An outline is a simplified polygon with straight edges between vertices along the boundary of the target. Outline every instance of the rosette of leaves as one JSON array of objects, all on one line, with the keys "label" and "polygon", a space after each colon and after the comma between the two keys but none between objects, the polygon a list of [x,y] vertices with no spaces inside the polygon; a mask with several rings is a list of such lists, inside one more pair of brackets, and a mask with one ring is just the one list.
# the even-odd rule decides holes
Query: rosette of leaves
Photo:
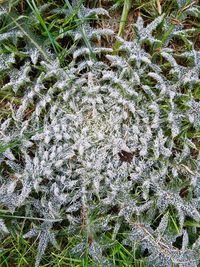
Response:
[{"label": "rosette of leaves", "polygon": [[[190,45],[188,52],[177,55],[174,50],[166,45],[156,50],[161,41],[153,33],[163,22],[165,16],[160,16],[146,27],[140,16],[135,25],[136,38],[130,42],[118,37],[120,45],[117,55],[112,54],[110,49],[99,46],[94,36],[101,40],[103,34],[111,34],[104,29],[98,31],[89,25],[82,25],[70,34],[79,41],[80,48],[74,49],[71,64],[65,68],[61,67],[58,60],[47,61],[43,58],[38,60],[39,73],[35,78],[31,78],[31,54],[22,68],[14,73],[14,77],[4,86],[8,86],[15,92],[27,86],[21,104],[13,113],[12,118],[1,123],[1,165],[3,169],[0,178],[0,202],[7,212],[20,214],[35,221],[34,226],[25,233],[24,238],[38,237],[39,241],[36,262],[38,267],[49,242],[58,248],[56,237],[59,225],[64,224],[68,235],[79,235],[80,241],[71,252],[82,255],[87,250],[96,263],[102,265],[109,264],[103,253],[113,244],[107,244],[102,235],[111,232],[113,241],[119,238],[119,233],[124,232],[121,242],[133,253],[136,246],[140,253],[140,257],[146,257],[149,266],[197,266],[199,262],[199,252],[200,246],[198,228],[200,222],[199,169],[199,154],[194,138],[199,130],[199,104],[192,93],[199,84],[199,53]],[[89,10],[81,7],[77,15],[81,20],[90,13],[105,14],[102,9]],[[1,231],[4,236],[10,233],[6,225],[6,220],[1,220]],[[85,42],[83,32],[88,33],[89,49]],[[178,58],[187,59],[187,63],[183,66],[179,64]],[[31,114],[27,115],[29,107],[33,107]],[[91,57],[91,48],[96,57]],[[189,238],[192,231],[194,239]],[[192,128],[194,135],[189,134]],[[104,56],[98,56],[103,52]]]}]

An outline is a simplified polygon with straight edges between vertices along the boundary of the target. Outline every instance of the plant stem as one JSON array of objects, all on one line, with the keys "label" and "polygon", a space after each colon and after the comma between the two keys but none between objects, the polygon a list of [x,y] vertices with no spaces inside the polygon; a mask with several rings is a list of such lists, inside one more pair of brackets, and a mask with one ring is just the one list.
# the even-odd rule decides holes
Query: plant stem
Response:
[{"label": "plant stem", "polygon": [[[123,37],[126,24],[129,12],[131,7],[132,1],[133,0],[124,0],[124,4],[121,18],[119,26],[118,36]],[[120,45],[120,42],[117,40],[114,45],[114,53],[116,53],[116,49],[117,51]]]},{"label": "plant stem", "polygon": [[[79,29],[81,33],[86,46],[87,46],[88,50],[89,48],[91,58],[95,61],[96,61],[96,56],[93,51],[92,48],[92,47],[86,33],[84,28],[83,25],[84,23],[82,18],[79,18],[80,22],[81,20],[81,24],[79,27],[77,24],[77,26]],[[65,2],[69,10],[73,15],[74,11],[71,5],[68,0],[65,0]]]},{"label": "plant stem", "polygon": [[128,14],[130,10],[132,2],[132,0],[124,0],[124,5],[122,14],[119,27],[118,36],[123,37],[124,31],[128,16]]}]

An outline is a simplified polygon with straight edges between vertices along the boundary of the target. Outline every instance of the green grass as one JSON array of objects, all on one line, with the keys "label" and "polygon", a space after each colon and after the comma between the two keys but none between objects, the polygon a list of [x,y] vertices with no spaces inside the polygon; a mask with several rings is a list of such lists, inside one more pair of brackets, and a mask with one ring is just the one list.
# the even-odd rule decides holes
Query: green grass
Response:
[{"label": "green grass", "polygon": [[[21,228],[17,227],[14,222],[10,222],[11,235],[2,241],[0,251],[0,267],[15,266],[21,267],[30,266],[34,266],[35,256],[37,253],[37,239],[27,241],[22,236],[27,224],[34,224],[34,221],[40,218],[23,218],[23,216],[10,216],[13,220],[17,217],[22,219],[21,224]],[[73,249],[81,240],[80,238],[82,234],[78,235],[69,235],[64,228],[57,233],[58,242],[60,246],[60,250],[56,249],[49,245],[42,260],[40,267],[52,267],[56,266],[61,267],[67,266],[80,267],[100,266],[90,256],[87,251],[87,249],[79,256],[73,253]],[[119,241],[123,237],[125,237],[125,233],[119,232],[115,240],[112,239],[112,235],[109,233],[102,233],[101,236],[103,242],[110,245],[104,254],[104,260],[108,260],[111,266],[130,267],[146,267],[147,263],[145,257],[141,258],[140,253],[140,248],[136,245],[131,251],[129,247],[124,245]],[[169,210],[168,212],[170,219],[170,228],[173,233],[179,233],[179,228],[176,216],[173,210]],[[192,227],[198,224],[188,221],[186,226]],[[86,238],[86,247],[90,245]],[[5,217],[2,215],[2,211],[0,217],[6,218],[5,211],[4,213]],[[98,216],[93,218],[93,220],[98,220]]]},{"label": "green grass", "polygon": [[[24,240],[22,236],[23,228],[26,224],[27,220],[22,221],[22,229],[13,229],[13,234],[4,240],[1,245],[2,246],[0,254],[0,267],[9,266],[16,266],[21,267],[30,266],[34,266],[35,256],[37,253],[37,239],[33,241],[29,241]],[[71,252],[72,250],[77,244],[80,240],[79,236],[70,237],[68,238],[64,230],[60,233],[58,233],[58,238],[61,245],[61,249],[57,250],[49,246],[42,260],[41,267],[45,267],[46,266],[50,267],[59,266],[57,267],[65,266],[82,267],[97,266],[101,267],[102,266],[95,263],[89,255],[86,250],[81,256],[77,256]],[[136,247],[134,251],[128,250],[124,245],[117,241],[118,240],[113,241],[110,236],[105,234],[103,237],[107,243],[112,244],[111,248],[108,249],[106,254],[104,255],[104,259],[109,261],[112,267],[113,266],[127,267],[132,266],[139,267],[143,267],[147,266],[145,259],[146,258],[140,259],[139,255],[139,251]]]}]

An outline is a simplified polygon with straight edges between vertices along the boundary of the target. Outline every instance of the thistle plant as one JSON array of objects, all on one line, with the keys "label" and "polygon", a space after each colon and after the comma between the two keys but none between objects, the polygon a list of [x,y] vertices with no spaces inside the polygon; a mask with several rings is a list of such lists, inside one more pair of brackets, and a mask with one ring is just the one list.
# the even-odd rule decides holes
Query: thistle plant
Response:
[{"label": "thistle plant", "polygon": [[[141,257],[146,257],[149,266],[197,266],[200,261],[200,239],[198,231],[200,220],[200,169],[200,157],[195,137],[198,137],[200,122],[200,105],[193,93],[200,85],[200,52],[196,50],[188,38],[188,30],[178,29],[169,30],[170,27],[163,14],[146,26],[140,15],[135,24],[135,38],[131,41],[124,40],[109,29],[98,29],[91,26],[90,16],[108,16],[108,12],[101,8],[91,9],[85,7],[74,0],[67,8],[78,9],[77,17],[81,24],[65,34],[73,38],[76,44],[71,50],[71,63],[66,67],[62,67],[56,55],[48,50],[48,46],[38,50],[37,46],[29,39],[22,53],[24,57],[20,67],[15,67],[16,57],[14,53],[1,55],[0,62],[1,73],[10,77],[1,90],[11,90],[17,95],[22,95],[21,104],[14,108],[11,117],[1,122],[0,134],[1,146],[0,202],[3,214],[16,215],[16,223],[21,224],[20,216],[26,217],[31,222],[23,238],[38,238],[38,252],[35,265],[39,266],[48,243],[60,248],[55,236],[63,226],[67,235],[80,235],[80,242],[70,251],[81,256],[87,250],[98,266],[111,266],[105,254],[110,245],[101,237],[101,233],[111,233],[113,241],[118,240],[121,231],[120,240],[132,254],[136,247],[140,252]],[[16,29],[10,32],[0,34],[0,46],[4,46],[6,37],[16,43],[27,36],[16,24]],[[185,40],[188,50],[177,54],[170,45],[170,40],[175,36]],[[103,38],[112,35],[120,45],[117,54],[103,42]],[[1,239],[10,234],[9,226],[13,222],[6,220],[4,215],[0,221]],[[160,27],[164,31],[169,33],[164,42],[155,35],[155,30]],[[5,15],[5,10],[1,9],[1,20]],[[193,135],[188,135],[188,129],[192,129]],[[192,232],[195,238],[189,239]],[[33,70],[38,71],[33,76]]]}]

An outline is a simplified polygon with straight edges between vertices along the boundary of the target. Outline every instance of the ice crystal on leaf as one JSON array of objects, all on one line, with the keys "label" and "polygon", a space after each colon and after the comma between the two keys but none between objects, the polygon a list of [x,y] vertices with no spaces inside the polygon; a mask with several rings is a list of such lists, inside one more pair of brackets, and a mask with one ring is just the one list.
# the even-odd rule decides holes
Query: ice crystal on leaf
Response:
[{"label": "ice crystal on leaf", "polygon": [[[188,65],[180,66],[172,48],[164,47],[160,48],[160,56],[169,66],[169,74],[165,72],[162,64],[158,64],[152,53],[144,45],[147,41],[152,47],[160,42],[153,32],[165,20],[162,15],[145,27],[142,17],[138,18],[135,26],[137,35],[133,41],[126,41],[122,38],[116,37],[120,44],[118,54],[114,56],[112,48],[99,46],[95,41],[114,33],[106,29],[94,29],[84,18],[109,14],[100,8],[91,10],[81,6],[77,15],[84,23],[70,33],[79,43],[71,49],[72,59],[67,69],[62,67],[58,60],[46,61],[37,48],[29,44],[25,48],[26,61],[19,69],[14,67],[15,55],[0,56],[0,69],[7,72],[9,79],[4,85],[3,90],[11,88],[16,94],[20,91],[23,95],[21,103],[13,112],[12,118],[2,121],[0,131],[1,152],[0,163],[8,169],[0,175],[0,204],[12,213],[23,212],[27,218],[36,218],[35,225],[24,234],[24,238],[38,237],[38,253],[35,266],[39,265],[48,243],[52,244],[58,249],[56,238],[60,222],[64,223],[69,235],[78,234],[82,229],[83,235],[78,245],[72,249],[73,253],[82,254],[86,248],[95,262],[103,266],[105,262],[104,250],[109,247],[100,237],[102,232],[111,232],[113,240],[118,238],[118,232],[126,230],[123,242],[131,252],[137,243],[140,247],[142,253],[148,249],[147,261],[150,266],[197,266],[200,259],[198,251],[200,247],[199,239],[189,240],[187,222],[200,223],[199,156],[193,155],[192,151],[197,149],[194,140],[183,131],[188,127],[199,130],[199,102],[190,94],[199,81],[199,53],[192,47],[185,53],[178,55],[182,58],[189,58]],[[6,220],[0,219],[1,238],[10,233],[6,225]],[[39,74],[32,77],[30,72],[37,66],[41,70]],[[73,8],[80,8],[76,1],[72,1]],[[181,245],[176,246],[177,238],[182,238]],[[28,117],[26,112],[30,107],[34,107]],[[90,44],[84,41],[86,33]],[[91,56],[91,49],[94,54],[99,60]],[[177,136],[182,143],[178,145]],[[6,37],[1,35],[0,42]],[[94,219],[96,212],[100,216]]]}]

